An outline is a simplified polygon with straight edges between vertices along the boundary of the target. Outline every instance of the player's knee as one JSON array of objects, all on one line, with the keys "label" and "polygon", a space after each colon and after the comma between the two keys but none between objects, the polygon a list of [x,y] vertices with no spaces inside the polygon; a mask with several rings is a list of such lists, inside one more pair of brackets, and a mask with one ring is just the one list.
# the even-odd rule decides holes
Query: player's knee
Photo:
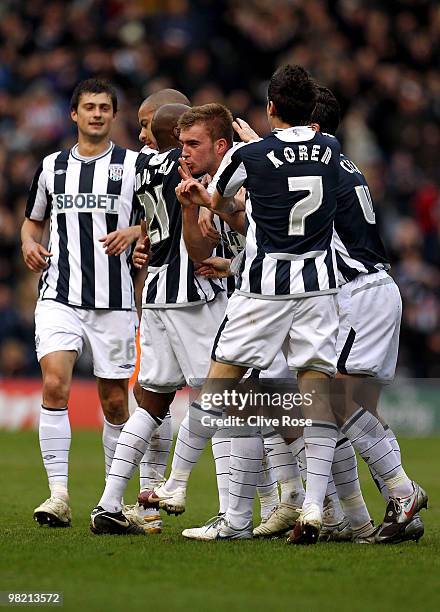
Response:
[{"label": "player's knee", "polygon": [[47,373],[44,378],[43,383],[43,404],[50,407],[57,408],[66,406],[68,401],[69,391],[70,386],[68,381],[61,375],[57,373]]},{"label": "player's knee", "polygon": [[133,387],[133,394],[135,398],[136,403],[140,406],[141,405],[142,395],[142,388],[137,380],[136,381]]},{"label": "player's knee", "polygon": [[141,401],[139,404],[140,407],[146,410],[153,415],[163,419],[166,415],[173,400],[175,395],[175,391],[167,393],[157,393],[144,389],[143,388]]},{"label": "player's knee", "polygon": [[102,407],[106,418],[110,423],[119,424],[125,422],[129,416],[127,403],[124,394],[121,392],[116,391],[104,399],[101,399]]}]

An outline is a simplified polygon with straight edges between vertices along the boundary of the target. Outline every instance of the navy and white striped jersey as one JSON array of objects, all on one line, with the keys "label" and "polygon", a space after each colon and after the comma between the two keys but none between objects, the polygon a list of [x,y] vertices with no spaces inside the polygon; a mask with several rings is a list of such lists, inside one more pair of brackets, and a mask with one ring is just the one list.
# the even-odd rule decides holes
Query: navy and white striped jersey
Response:
[{"label": "navy and white striped jersey", "polygon": [[350,159],[341,153],[340,160],[340,177],[337,195],[337,210],[335,218],[335,226],[334,239],[339,277],[339,285],[354,279],[360,274],[368,274],[390,269],[387,255],[376,225],[375,215],[371,196],[366,179],[362,173]]},{"label": "navy and white striped jersey", "polygon": [[174,308],[205,303],[213,300],[219,292],[224,290],[221,282],[201,277],[195,275],[194,265],[187,252],[182,232],[181,206],[175,194],[175,189],[181,179],[178,171],[181,149],[173,149],[163,153],[140,155],[136,165],[136,192],[145,212],[151,246],[151,254],[148,266],[148,275],[144,286],[142,302],[143,308]]},{"label": "navy and white striped jersey", "polygon": [[336,190],[338,185],[340,145],[334,137],[314,132],[310,127],[293,127],[274,131],[271,135],[259,141],[250,143],[235,150],[227,164],[221,169],[216,188],[223,197],[232,197],[242,185],[246,188],[246,213],[248,223],[245,252],[237,293],[258,298],[275,299],[287,299],[336,292],[336,260],[332,242],[333,223],[336,209]]},{"label": "navy and white striped jersey", "polygon": [[[221,236],[221,240],[215,251],[216,256],[228,258],[232,259],[237,257],[245,248],[245,236],[232,229],[218,216],[214,214],[214,223]],[[215,191],[218,179],[224,169],[230,162],[232,156],[237,149],[247,144],[241,141],[240,143],[234,143],[232,147],[227,151],[216,173],[207,187],[207,190],[210,195]],[[222,280],[229,298],[236,290],[235,274]]]},{"label": "navy and white striped jersey", "polygon": [[135,164],[138,153],[118,146],[111,143],[109,149],[101,155],[91,159],[81,158],[77,152],[77,146],[46,156],[36,172],[29,194],[25,214],[28,219],[41,221],[50,218],[50,232],[48,250],[54,254],[49,260],[49,268],[43,272],[40,282],[39,300],[51,299],[72,306],[90,309],[133,310],[135,306],[131,270],[131,249],[118,256],[107,256],[99,239],[111,232],[138,223],[141,209],[134,195]]},{"label": "navy and white striped jersey", "polygon": [[[214,224],[220,235],[220,240],[214,252],[215,256],[224,258],[233,259],[239,255],[244,250],[245,244],[245,237],[234,230],[218,216],[214,214]],[[229,298],[233,294],[236,288],[235,275],[231,275],[221,280]]]}]

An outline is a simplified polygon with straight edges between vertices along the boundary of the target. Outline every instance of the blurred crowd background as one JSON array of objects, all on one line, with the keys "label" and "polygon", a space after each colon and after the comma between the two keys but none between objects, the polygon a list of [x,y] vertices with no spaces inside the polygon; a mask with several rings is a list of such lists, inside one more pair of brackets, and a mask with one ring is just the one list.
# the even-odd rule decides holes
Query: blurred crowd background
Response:
[{"label": "blurred crowd background", "polygon": [[[404,306],[399,373],[414,377],[440,377],[440,3],[435,0],[367,0],[69,0],[0,0],[0,376],[38,375],[39,369],[34,354],[33,315],[38,277],[26,270],[21,260],[20,231],[28,189],[37,165],[44,155],[75,143],[75,130],[69,118],[69,98],[77,81],[93,76],[108,77],[117,87],[122,108],[112,137],[118,144],[138,149],[137,107],[152,92],[167,86],[182,89],[196,105],[218,100],[226,104],[236,116],[244,118],[262,135],[268,132],[265,110],[267,80],[276,66],[287,61],[304,65],[315,78],[335,91],[344,112],[339,134],[345,153],[366,173],[374,199],[378,221],[393,264],[392,272],[402,291]],[[84,361],[79,371],[88,374],[88,364]]]}]

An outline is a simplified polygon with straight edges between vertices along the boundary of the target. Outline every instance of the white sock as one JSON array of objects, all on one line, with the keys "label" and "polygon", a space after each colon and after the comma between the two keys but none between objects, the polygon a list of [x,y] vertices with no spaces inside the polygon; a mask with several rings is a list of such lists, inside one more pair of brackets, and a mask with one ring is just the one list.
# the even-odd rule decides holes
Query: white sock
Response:
[{"label": "white sock", "polygon": [[104,422],[102,434],[102,440],[104,452],[105,464],[105,478],[106,480],[113,460],[114,454],[119,437],[120,434],[125,424],[126,423],[118,424],[113,424],[107,421],[107,420],[104,416]]},{"label": "white sock", "polygon": [[[379,476],[377,472],[374,468],[369,466],[370,472],[377,487],[384,499],[388,501],[390,496],[389,493],[388,488],[384,480]],[[391,446],[400,465],[401,465],[401,453],[399,444],[394,433],[388,425],[384,425],[384,429]]]},{"label": "white sock", "polygon": [[225,433],[219,430],[212,439],[212,451],[215,462],[216,473],[219,503],[219,513],[223,514],[227,511],[229,500],[229,466],[231,443],[231,439],[223,437]]},{"label": "white sock", "polygon": [[399,444],[397,439],[394,433],[388,425],[384,425],[384,429],[392,447],[394,452],[395,453],[400,464],[401,464],[401,452]]},{"label": "white sock", "polygon": [[325,503],[330,502],[332,509],[332,522],[339,523],[344,519],[344,513],[342,509],[340,501],[337,493],[334,481],[332,474],[330,473],[329,477],[326,491],[325,496]]},{"label": "white sock", "polygon": [[193,402],[188,412],[180,425],[173,456],[172,467],[170,476],[165,485],[165,490],[171,493],[178,487],[186,487],[189,477],[194,466],[197,462],[206,445],[216,432],[217,428],[202,424],[202,418],[208,416],[215,418],[215,416],[221,417],[222,412],[220,410],[218,415],[213,415],[212,409],[208,415],[206,411],[202,410],[198,402]]},{"label": "white sock", "polygon": [[71,441],[71,431],[67,408],[52,410],[46,409],[43,405],[40,410],[39,433],[40,447],[44,465],[47,474],[51,495],[68,501],[68,458]]},{"label": "white sock", "polygon": [[288,445],[288,449],[289,448],[295,461],[301,477],[302,482],[306,485],[307,479],[307,467],[305,451],[305,447],[304,438],[301,436],[295,440],[295,441]]},{"label": "white sock", "polygon": [[265,520],[273,509],[279,504],[279,498],[278,487],[274,472],[271,467],[266,454],[264,454],[261,466],[261,470],[258,476],[257,483],[257,488],[260,504],[260,515],[262,520]]},{"label": "white sock", "polygon": [[299,437],[288,445],[288,447],[295,461],[297,460],[299,454],[303,449],[304,451],[304,441],[303,437]]},{"label": "white sock", "polygon": [[388,502],[390,497],[389,494],[388,489],[385,483],[381,477],[376,473],[374,469],[369,466],[369,470],[374,482],[376,485],[378,490],[387,503]]},{"label": "white sock", "polygon": [[151,415],[145,410],[138,407],[128,420],[121,432],[119,438],[114,455],[113,461],[108,475],[104,492],[98,505],[111,512],[117,512],[121,510],[122,506],[122,500],[125,489],[134,471],[138,466],[144,454],[153,433],[160,424],[160,419]]},{"label": "white sock", "polygon": [[367,463],[387,485],[390,493],[393,497],[405,497],[411,494],[413,490],[412,483],[405,473],[393,449],[382,425],[377,418],[363,408],[359,408],[346,422],[341,429],[350,441],[355,449]]},{"label": "white sock", "polygon": [[229,504],[226,517],[229,523],[234,529],[244,529],[252,522],[253,508],[253,503],[259,474],[261,470],[261,465],[263,457],[263,439],[259,436],[247,438],[233,437],[231,441],[230,471],[229,484]]},{"label": "white sock", "polygon": [[361,491],[358,475],[356,455],[352,445],[346,437],[341,433],[335,448],[334,458],[332,466],[332,472],[337,492],[344,514],[348,519],[352,528],[356,529],[363,526],[371,521],[371,519]]},{"label": "white sock", "polygon": [[169,411],[164,418],[163,422],[154,432],[139,466],[140,476],[140,489],[152,489],[163,481],[167,465],[168,458],[173,439],[171,417]]},{"label": "white sock", "polygon": [[317,505],[322,509],[324,499],[330,474],[334,451],[338,435],[338,431],[335,424],[328,422],[321,422],[315,421],[312,426],[304,428],[304,436],[305,450],[307,465],[307,477],[306,494],[303,506],[305,508],[312,503]]},{"label": "white sock", "polygon": [[[298,476],[293,479],[282,481],[279,482],[280,488],[280,499],[281,503],[293,504],[298,506],[302,506],[305,496],[305,491],[299,471],[296,463],[295,462],[296,471],[298,472]],[[300,484],[301,488],[298,488]]]},{"label": "white sock", "polygon": [[297,462],[293,456],[288,446],[279,434],[274,433],[264,438],[264,444],[266,453],[270,464],[274,472],[276,480],[280,483],[281,499],[281,503],[292,503],[295,499],[301,506],[305,493],[303,483],[299,471]]}]

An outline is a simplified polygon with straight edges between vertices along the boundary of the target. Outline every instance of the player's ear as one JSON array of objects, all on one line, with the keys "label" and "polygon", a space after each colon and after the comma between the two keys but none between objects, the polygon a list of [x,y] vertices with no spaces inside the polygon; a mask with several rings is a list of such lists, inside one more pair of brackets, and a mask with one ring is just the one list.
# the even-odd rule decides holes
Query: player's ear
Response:
[{"label": "player's ear", "polygon": [[270,116],[274,116],[278,113],[276,113],[276,109],[274,103],[270,100],[268,100],[267,107],[267,111],[269,115]]},{"label": "player's ear", "polygon": [[174,138],[178,141],[180,140],[180,130],[176,125],[173,129],[173,134]]},{"label": "player's ear", "polygon": [[314,131],[319,132],[321,131],[320,124],[315,122],[311,122],[309,125]]},{"label": "player's ear", "polygon": [[224,155],[228,149],[229,148],[227,140],[224,138],[220,138],[215,142],[216,150],[217,154],[222,155]]},{"label": "player's ear", "polygon": [[77,109],[72,108],[71,111],[71,118],[76,124],[77,120]]}]

